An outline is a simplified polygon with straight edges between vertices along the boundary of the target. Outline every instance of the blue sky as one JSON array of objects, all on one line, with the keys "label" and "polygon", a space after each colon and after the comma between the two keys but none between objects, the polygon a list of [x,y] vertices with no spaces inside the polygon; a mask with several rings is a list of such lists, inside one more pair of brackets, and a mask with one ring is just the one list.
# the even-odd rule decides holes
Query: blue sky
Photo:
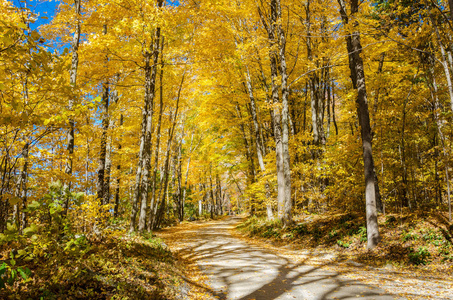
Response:
[{"label": "blue sky", "polygon": [[60,1],[54,0],[26,0],[28,1],[11,0],[16,7],[25,7],[25,5],[33,12],[37,14],[41,17],[47,17],[48,19],[39,18],[32,24],[30,24],[30,28],[33,30],[38,28],[41,25],[49,23],[53,17],[55,13],[57,7]]},{"label": "blue sky", "polygon": [[[11,0],[16,7],[23,7],[27,5],[31,11],[37,14],[41,17],[47,17],[48,19],[39,18],[39,19],[34,22],[36,23],[30,24],[31,30],[37,29],[41,25],[49,23],[53,17],[59,4],[59,0]],[[175,6],[179,6],[179,0],[167,0],[167,5]]]}]

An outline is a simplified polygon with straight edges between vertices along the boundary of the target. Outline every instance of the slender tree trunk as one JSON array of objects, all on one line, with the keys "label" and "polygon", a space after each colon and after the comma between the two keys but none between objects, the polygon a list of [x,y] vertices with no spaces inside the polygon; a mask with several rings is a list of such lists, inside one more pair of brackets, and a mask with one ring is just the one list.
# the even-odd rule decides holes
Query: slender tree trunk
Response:
[{"label": "slender tree trunk", "polygon": [[[357,91],[357,109],[361,131],[365,179],[366,221],[367,219],[367,248],[372,249],[379,243],[380,239],[377,217],[376,204],[376,186],[374,170],[374,164],[372,152],[372,139],[370,122],[367,99],[364,69],[363,61],[360,55],[362,48],[360,41],[360,34],[357,30],[358,23],[354,21],[354,31],[346,37],[346,41],[349,59],[349,64],[353,86]],[[343,23],[346,27],[349,21],[344,0],[338,0],[340,7],[340,11]],[[358,11],[358,0],[351,0],[351,15],[355,15]]]},{"label": "slender tree trunk", "polygon": [[163,51],[164,41],[162,41],[161,46],[161,67],[159,77],[160,81],[159,92],[160,92],[159,97],[159,112],[156,133],[156,143],[154,149],[155,153],[154,154],[154,162],[153,173],[151,183],[151,195],[150,212],[148,218],[148,225],[147,229],[150,233],[154,222],[155,214],[157,211],[158,200],[157,202],[156,198],[157,176],[157,172],[159,160],[159,154],[161,134],[161,129],[163,109],[163,82],[164,68]]},{"label": "slender tree trunk", "polygon": [[176,169],[175,174],[177,177],[177,192],[176,194],[178,206],[178,214],[179,220],[181,223],[184,219],[184,206],[182,186],[182,143],[184,136],[184,123],[183,121],[181,136],[177,151],[177,158],[175,162],[175,166],[177,170]]},{"label": "slender tree trunk", "polygon": [[[86,143],[86,148],[85,167],[85,194],[88,195],[89,191],[89,187],[91,186],[91,182],[89,180],[89,175],[90,157],[90,139],[88,135],[87,134]],[[90,121],[88,116],[87,115],[86,124],[88,126],[90,125]]]},{"label": "slender tree trunk", "polygon": [[432,21],[436,35],[438,44],[441,51],[442,63],[441,62],[444,71],[445,77],[447,84],[448,92],[450,100],[451,110],[453,113],[453,88],[450,71],[449,68],[446,56],[446,52],[444,46],[443,46],[441,37],[439,33],[438,27],[436,22],[432,19]]},{"label": "slender tree trunk", "polygon": [[[145,142],[146,126],[149,110],[148,104],[145,100],[144,108],[142,110],[142,119],[140,139],[140,144],[138,161],[135,180],[134,197],[132,205],[130,223],[129,232],[135,231],[136,223],[136,218],[138,211],[138,206],[140,202],[141,196],[141,186],[142,174],[143,160],[145,149]],[[147,52],[145,59],[145,72],[149,72],[150,77],[150,64],[149,66],[150,56]]]},{"label": "slender tree trunk", "polygon": [[153,221],[152,228],[155,229],[159,227],[162,220],[165,209],[166,200],[168,184],[168,177],[169,161],[171,150],[171,144],[173,139],[175,128],[177,122],[179,106],[181,94],[182,89],[185,78],[186,70],[184,70],[181,80],[177,95],[174,118],[171,113],[169,118],[172,125],[168,130],[167,150],[164,167],[164,184],[160,207],[155,214]]},{"label": "slender tree trunk", "polygon": [[[105,80],[102,85],[103,91],[101,105],[101,120],[102,132],[100,144],[99,160],[98,169],[97,195],[97,197],[101,204],[103,205],[107,204],[105,194],[105,183],[106,163],[108,138],[109,118],[109,81]],[[104,25],[104,35],[108,34],[107,33],[107,27],[108,26]],[[108,59],[106,56],[106,62]]]},{"label": "slender tree trunk", "polygon": [[183,193],[182,198],[183,203],[185,203],[187,190],[188,177],[190,168],[191,154],[191,153],[193,150],[192,148],[193,144],[193,140],[194,134],[192,133],[191,137],[191,141],[188,155],[187,167],[185,175],[185,179],[183,189]]},{"label": "slender tree trunk", "polygon": [[[447,198],[449,213],[449,221],[452,222],[451,207],[451,194],[448,169],[449,169],[448,159],[449,159],[446,148],[445,143],[445,138],[442,130],[443,124],[442,126],[442,121],[440,117],[441,108],[437,94],[438,94],[438,89],[434,73],[434,66],[430,68],[432,87],[431,95],[433,103],[433,115],[436,123],[437,131],[442,148],[442,152],[445,166],[445,170],[447,189]],[[438,178],[437,173],[437,159],[436,162],[436,179]],[[432,58],[432,65],[434,65],[434,61]],[[439,201],[442,199],[439,195]],[[439,190],[439,194],[440,195],[440,188]]]},{"label": "slender tree trunk", "polygon": [[[258,162],[261,172],[265,173],[266,169],[264,163],[265,149],[262,147],[264,143],[261,138],[260,132],[260,128],[258,120],[256,105],[255,97],[254,97],[250,74],[248,67],[246,65],[246,84],[249,96],[250,102],[251,114],[252,116],[255,139]],[[271,220],[274,218],[271,205],[268,200],[266,204],[267,219]],[[265,186],[266,192],[266,198],[269,199],[270,197],[270,188],[267,182]]]},{"label": "slender tree trunk", "polygon": [[[114,127],[115,125],[113,118],[110,118],[110,113],[108,113],[108,123],[106,131],[107,135],[107,140],[105,158],[105,171],[104,176],[103,199],[103,204],[105,205],[110,203],[110,195],[111,197],[110,188],[110,183],[112,163],[112,137],[108,135],[108,130]],[[119,78],[119,74],[116,74],[113,78],[111,85],[114,87],[110,91],[109,95],[111,102],[116,105],[119,99],[118,96],[118,92],[116,88]]]},{"label": "slender tree trunk", "polygon": [[[169,177],[169,164],[171,152],[172,133],[172,128],[168,128],[168,134],[167,147],[164,165],[163,176],[163,186],[161,186],[162,195],[160,198],[160,204],[154,217],[154,223],[152,226],[153,230],[159,228],[165,213],[166,203],[167,192]],[[170,114],[170,119],[172,117]]]},{"label": "slender tree trunk", "polygon": [[[114,212],[114,217],[118,217],[119,212],[120,200],[120,193],[121,173],[121,160],[119,157],[119,162],[117,166],[116,165],[117,170],[116,189],[115,193]],[[121,113],[119,125],[121,128],[123,124],[123,116]],[[122,148],[122,144],[120,142],[118,145],[118,152],[120,152]]]},{"label": "slender tree trunk", "polygon": [[210,196],[211,202],[210,209],[211,219],[214,219],[215,209],[215,203],[213,187],[212,176],[212,164],[210,164],[210,174],[209,178],[210,188]]},{"label": "slender tree trunk", "polygon": [[27,141],[22,150],[23,164],[22,169],[19,175],[16,190],[16,197],[21,200],[14,205],[14,211],[13,220],[18,226],[19,232],[22,233],[22,230],[27,227],[27,214],[25,210],[26,209],[27,195],[27,179],[28,175],[29,153],[29,142]]},{"label": "slender tree trunk", "polygon": [[[72,57],[71,61],[70,74],[70,83],[73,89],[74,95],[70,99],[68,103],[68,108],[71,113],[74,109],[75,101],[74,97],[75,97],[77,77],[77,73],[79,60],[78,53],[81,31],[81,0],[74,0],[75,6],[75,21],[76,21],[74,34],[73,39],[71,46]],[[73,167],[74,139],[74,133],[75,121],[73,115],[69,119],[69,128],[67,132],[67,160],[65,164],[65,173],[71,176],[73,171]],[[64,215],[67,215],[67,210],[69,206],[69,198],[68,196],[64,203]],[[71,186],[71,182],[64,182],[64,190],[70,190]]]},{"label": "slender tree trunk", "polygon": [[[248,163],[247,184],[250,185],[255,183],[256,179],[256,173],[254,160],[254,156],[252,153],[250,144],[248,141],[246,132],[244,124],[244,119],[239,105],[236,105],[236,109],[238,116],[243,139],[244,143],[246,158],[249,163]],[[254,216],[255,212],[255,200],[253,196],[250,199],[250,215]]]}]

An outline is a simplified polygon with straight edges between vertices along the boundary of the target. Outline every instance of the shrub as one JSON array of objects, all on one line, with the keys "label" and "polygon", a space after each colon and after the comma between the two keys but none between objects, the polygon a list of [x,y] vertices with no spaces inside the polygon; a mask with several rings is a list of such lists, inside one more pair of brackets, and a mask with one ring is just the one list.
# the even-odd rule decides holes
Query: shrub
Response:
[{"label": "shrub", "polygon": [[341,247],[345,248],[349,248],[349,247],[351,244],[351,242],[346,242],[341,240],[337,240],[337,244]]},{"label": "shrub", "polygon": [[401,238],[403,242],[405,242],[409,240],[414,240],[414,241],[418,239],[420,237],[415,233],[414,233],[403,231],[402,236]]},{"label": "shrub", "polygon": [[429,251],[424,247],[419,247],[416,252],[412,248],[411,251],[409,254],[409,261],[414,264],[417,265],[421,265],[419,264],[426,265],[428,262],[428,260],[427,260],[431,255]]}]

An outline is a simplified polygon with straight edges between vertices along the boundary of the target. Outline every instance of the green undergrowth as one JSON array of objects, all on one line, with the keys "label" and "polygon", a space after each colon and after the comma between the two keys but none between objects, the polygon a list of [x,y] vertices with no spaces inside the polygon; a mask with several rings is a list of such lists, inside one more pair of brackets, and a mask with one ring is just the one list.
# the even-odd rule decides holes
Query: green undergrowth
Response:
[{"label": "green undergrowth", "polygon": [[32,247],[33,243],[30,239],[24,237],[2,244],[0,268],[0,299],[175,299],[187,292],[186,284],[181,276],[181,268],[163,242],[157,238],[148,236],[131,236],[124,234],[115,236],[104,236],[98,239],[89,240],[83,236],[55,240],[48,236],[35,236],[35,240],[40,244]]},{"label": "green undergrowth", "polygon": [[285,227],[278,221],[269,221],[264,218],[254,216],[249,218],[237,226],[238,230],[250,236],[267,240],[280,244],[297,244],[305,248],[322,248],[354,256],[356,260],[376,265],[392,264],[398,266],[425,265],[451,271],[453,267],[453,227],[445,216],[434,213],[417,213],[402,215],[393,215],[379,216],[379,221],[381,237],[381,242],[377,248],[370,252],[366,248],[367,241],[365,219],[361,216],[349,213],[345,214],[326,215],[322,216],[314,215],[296,216],[294,225]]}]

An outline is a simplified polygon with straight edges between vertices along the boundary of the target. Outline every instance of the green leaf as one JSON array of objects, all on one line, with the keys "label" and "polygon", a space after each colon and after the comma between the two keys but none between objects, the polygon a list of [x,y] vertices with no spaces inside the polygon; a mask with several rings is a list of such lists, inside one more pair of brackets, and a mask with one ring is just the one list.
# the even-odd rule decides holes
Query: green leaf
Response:
[{"label": "green leaf", "polygon": [[31,274],[31,271],[27,268],[25,268],[25,270],[21,268],[18,268],[17,270],[23,279],[25,279],[25,280],[29,278]]},{"label": "green leaf", "polygon": [[37,209],[40,205],[41,204],[37,201],[35,200],[27,206],[27,209],[32,210],[33,210]]},{"label": "green leaf", "polygon": [[28,237],[32,236],[32,235],[38,231],[38,226],[36,224],[32,224],[28,227],[27,227],[23,230],[23,234]]},{"label": "green leaf", "polygon": [[17,227],[16,224],[8,223],[7,224],[7,230],[9,233],[13,233],[17,231]]},{"label": "green leaf", "polygon": [[12,285],[16,279],[17,275],[17,271],[15,269],[11,269],[11,274],[7,281],[10,285]]},{"label": "green leaf", "polygon": [[3,263],[0,267],[0,276],[4,274],[6,271],[8,266],[7,265],[4,261]]}]

